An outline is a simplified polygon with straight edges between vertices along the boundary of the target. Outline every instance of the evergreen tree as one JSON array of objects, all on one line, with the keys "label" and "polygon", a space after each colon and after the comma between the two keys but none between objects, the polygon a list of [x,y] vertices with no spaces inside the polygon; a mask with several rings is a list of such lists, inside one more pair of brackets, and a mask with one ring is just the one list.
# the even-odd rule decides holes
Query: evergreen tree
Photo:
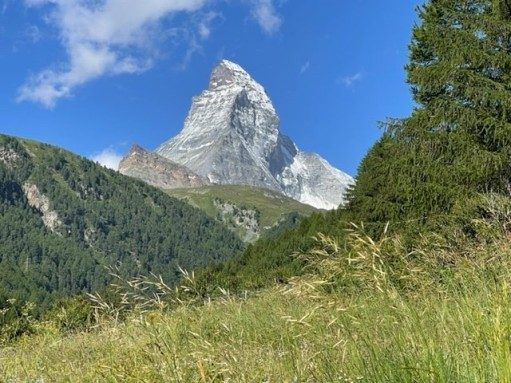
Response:
[{"label": "evergreen tree", "polygon": [[416,107],[408,119],[386,123],[384,135],[371,150],[361,164],[356,186],[349,192],[349,205],[353,219],[383,224],[387,221],[415,221],[431,224],[465,214],[471,199],[479,193],[490,192],[509,194],[511,175],[511,8],[509,0],[431,0],[418,10],[421,23],[414,27],[410,51],[410,61],[406,68]]}]

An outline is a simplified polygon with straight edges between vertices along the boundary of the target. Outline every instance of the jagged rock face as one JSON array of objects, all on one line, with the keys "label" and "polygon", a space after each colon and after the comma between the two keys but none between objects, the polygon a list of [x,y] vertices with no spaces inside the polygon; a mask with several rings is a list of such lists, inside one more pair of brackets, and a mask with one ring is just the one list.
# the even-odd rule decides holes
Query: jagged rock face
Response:
[{"label": "jagged rock face", "polygon": [[25,183],[23,186],[23,190],[27,199],[29,205],[39,211],[42,215],[42,219],[45,226],[53,232],[55,232],[62,225],[62,221],[60,220],[57,212],[50,209],[50,202],[49,198],[40,192],[38,188],[35,184]]},{"label": "jagged rock face", "polygon": [[237,64],[224,60],[212,72],[208,89],[199,96],[194,98],[183,129],[178,135],[161,145],[156,151],[159,155],[185,166],[213,183],[226,184],[243,184],[263,187],[282,192],[295,199],[319,208],[331,209],[339,206],[343,201],[343,195],[347,186],[353,182],[350,176],[334,168],[318,155],[301,152],[289,137],[284,136],[279,130],[279,118],[264,88]]},{"label": "jagged rock face", "polygon": [[339,196],[343,196],[347,187],[354,181],[350,176],[335,168],[317,154],[309,153],[299,152],[294,158],[292,163],[284,168],[281,173],[276,176],[283,188],[284,193],[290,197],[318,208],[327,210],[338,207],[342,200]]},{"label": "jagged rock face", "polygon": [[4,162],[7,166],[11,166],[19,159],[19,155],[15,150],[8,148],[4,147],[0,147],[0,161]]},{"label": "jagged rock face", "polygon": [[213,71],[208,89],[199,96],[194,98],[191,109],[180,134],[163,144],[156,150],[158,154],[184,165],[215,183],[228,184],[245,184],[279,189],[279,185],[269,170],[270,158],[276,147],[279,136],[279,120],[272,104],[261,85],[257,84],[239,65],[223,60]]},{"label": "jagged rock face", "polygon": [[138,145],[134,145],[129,152],[120,163],[119,170],[122,174],[141,179],[151,185],[165,189],[192,187],[197,187],[209,184],[209,181],[201,177],[185,167],[156,154],[145,150]]}]

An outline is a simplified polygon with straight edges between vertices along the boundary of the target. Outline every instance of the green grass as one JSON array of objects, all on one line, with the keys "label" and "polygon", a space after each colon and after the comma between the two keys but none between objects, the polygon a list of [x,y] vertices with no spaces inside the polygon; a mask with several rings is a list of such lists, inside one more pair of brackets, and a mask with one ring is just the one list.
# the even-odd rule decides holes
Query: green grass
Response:
[{"label": "green grass", "polygon": [[511,369],[510,341],[511,315],[508,289],[487,290],[448,299],[433,296],[412,301],[397,297],[363,295],[350,300],[337,297],[315,299],[296,296],[287,296],[276,290],[270,290],[255,298],[210,303],[198,308],[181,308],[170,314],[152,313],[120,325],[112,325],[98,331],[67,336],[48,333],[22,340],[14,346],[4,348],[0,355],[0,375],[7,379],[57,381],[205,382],[222,381],[251,382],[323,382],[346,381],[392,382],[509,382]]},{"label": "green grass", "polygon": [[[473,246],[454,251],[434,246],[421,252],[405,252],[397,239],[371,240],[357,233],[351,237],[346,249],[325,238],[317,249],[305,255],[312,269],[309,275],[292,280],[289,285],[270,288],[248,297],[230,297],[198,303],[198,296],[167,309],[134,313],[122,323],[111,320],[88,332],[61,335],[50,323],[42,324],[37,332],[4,347],[0,352],[0,379],[18,381],[194,382],[511,382],[511,249],[506,238],[493,245]],[[405,288],[399,286],[403,280],[408,280]],[[440,268],[446,261],[452,266]]]},{"label": "green grass", "polygon": [[[260,214],[260,220],[259,224],[263,235],[292,213],[297,213],[303,216],[308,216],[317,211],[314,207],[303,204],[280,193],[266,189],[257,187],[238,185],[212,185],[203,187],[165,190],[168,194],[174,197],[186,200],[192,205],[201,209],[211,217],[216,218],[219,216],[219,210],[215,204],[215,200],[232,203],[240,208],[251,209],[257,210]],[[237,232],[240,237],[244,237],[245,231],[231,224],[231,228]]]}]

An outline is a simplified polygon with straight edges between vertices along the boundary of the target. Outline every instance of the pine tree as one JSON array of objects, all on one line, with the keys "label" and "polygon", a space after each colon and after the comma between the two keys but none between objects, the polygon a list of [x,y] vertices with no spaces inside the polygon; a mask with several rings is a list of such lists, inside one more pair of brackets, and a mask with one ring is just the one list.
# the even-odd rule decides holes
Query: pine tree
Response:
[{"label": "pine tree", "polygon": [[360,166],[356,186],[349,192],[349,206],[355,219],[373,222],[415,220],[430,223],[439,217],[447,217],[465,211],[468,203],[478,193],[491,192],[509,194],[511,175],[511,0],[431,0],[418,9],[421,24],[414,26],[410,51],[410,61],[406,68],[416,107],[409,118],[388,123],[382,138],[370,151]]}]

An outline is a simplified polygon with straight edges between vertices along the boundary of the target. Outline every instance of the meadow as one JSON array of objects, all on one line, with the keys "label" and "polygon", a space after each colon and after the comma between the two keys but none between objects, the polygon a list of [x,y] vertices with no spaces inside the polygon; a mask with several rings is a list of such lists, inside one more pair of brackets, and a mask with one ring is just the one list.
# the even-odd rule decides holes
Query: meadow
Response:
[{"label": "meadow", "polygon": [[173,290],[154,277],[125,282],[123,301],[132,303],[129,313],[120,320],[119,310],[101,301],[100,296],[90,297],[101,317],[93,325],[79,331],[62,331],[51,321],[35,323],[33,332],[3,346],[0,353],[0,377],[7,382],[29,381],[196,382],[511,382],[511,306],[510,265],[511,249],[507,238],[503,237],[488,244],[459,244],[454,248],[428,237],[428,247],[421,250],[407,251],[398,238],[384,235],[378,240],[372,240],[358,227],[352,231],[343,245],[328,237],[317,237],[317,247],[305,254],[295,255],[305,259],[308,266],[305,275],[261,291],[234,296],[223,290],[214,298],[204,298],[195,290],[193,274],[185,274],[182,287]]}]

